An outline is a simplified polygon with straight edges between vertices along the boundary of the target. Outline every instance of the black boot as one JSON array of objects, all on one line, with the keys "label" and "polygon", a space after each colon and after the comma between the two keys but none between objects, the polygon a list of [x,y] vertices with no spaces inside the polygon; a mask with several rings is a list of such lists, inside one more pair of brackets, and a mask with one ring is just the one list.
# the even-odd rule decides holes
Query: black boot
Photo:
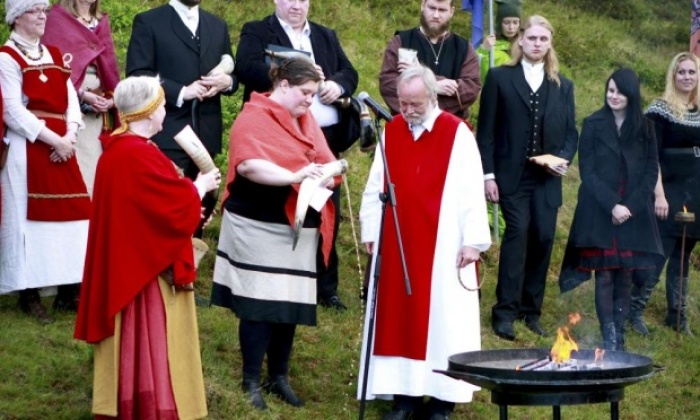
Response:
[{"label": "black boot", "polygon": [[264,386],[269,392],[275,395],[286,403],[295,407],[299,407],[303,406],[303,402],[294,392],[289,384],[287,375],[277,375],[272,377],[268,378],[268,383]]},{"label": "black boot", "polygon": [[53,310],[56,311],[77,312],[80,290],[80,284],[71,284],[69,285],[61,285],[57,287],[57,293],[53,303]]},{"label": "black boot", "polygon": [[[684,333],[692,336],[693,334],[689,326],[686,308],[688,293],[688,277],[682,277],[682,285],[679,285],[678,276],[671,277],[667,276],[666,284],[668,312],[666,317],[665,324],[671,328],[676,329],[678,320],[678,314],[680,310],[680,331]],[[680,292],[679,287],[682,287],[682,297]]]},{"label": "black boot", "polygon": [[264,400],[261,391],[261,382],[260,377],[252,378],[254,377],[244,377],[242,384],[242,388],[244,392],[248,395],[248,399],[252,406],[259,410],[267,410],[267,405]]},{"label": "black boot", "polygon": [[601,324],[600,327],[603,340],[603,349],[615,351],[617,347],[617,341],[615,324],[612,322],[608,322],[610,323]]},{"label": "black boot", "polygon": [[34,317],[42,324],[46,325],[52,323],[53,319],[48,313],[46,309],[42,304],[38,289],[26,289],[19,292],[19,298],[18,303],[20,310]]},{"label": "black boot", "polygon": [[[648,303],[655,286],[656,282],[647,282],[640,285],[638,281],[634,281],[632,287],[629,321],[632,330],[642,335],[647,336],[649,332],[648,328],[643,319],[643,314]],[[637,272],[635,272],[634,276],[638,276]]]},{"label": "black boot", "polygon": [[626,351],[625,334],[625,322],[615,323],[615,346],[614,350],[619,351]]}]

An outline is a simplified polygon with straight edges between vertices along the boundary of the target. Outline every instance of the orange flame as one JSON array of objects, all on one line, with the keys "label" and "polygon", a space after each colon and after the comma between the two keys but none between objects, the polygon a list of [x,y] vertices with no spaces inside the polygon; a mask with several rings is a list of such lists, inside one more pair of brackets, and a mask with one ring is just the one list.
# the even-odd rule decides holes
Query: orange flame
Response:
[{"label": "orange flame", "polygon": [[595,351],[595,357],[594,361],[595,363],[602,362],[605,352],[605,350],[598,348],[596,348]]},{"label": "orange flame", "polygon": [[687,208],[684,204],[683,209],[683,213],[687,213]]},{"label": "orange flame", "polygon": [[568,321],[569,325],[575,325],[581,320],[581,316],[579,313],[575,312],[576,313],[570,313],[568,316]]},{"label": "orange flame", "polygon": [[578,351],[578,347],[575,341],[570,336],[568,327],[565,326],[558,329],[557,334],[557,338],[550,352],[552,360],[557,363],[561,363],[570,359],[572,351]]}]

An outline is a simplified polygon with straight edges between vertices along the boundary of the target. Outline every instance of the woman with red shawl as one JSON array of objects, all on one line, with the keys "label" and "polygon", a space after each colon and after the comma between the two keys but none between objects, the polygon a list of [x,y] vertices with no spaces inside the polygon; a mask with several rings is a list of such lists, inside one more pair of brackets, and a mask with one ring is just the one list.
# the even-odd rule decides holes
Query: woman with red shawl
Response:
[{"label": "woman with red shawl", "polygon": [[243,359],[243,388],[254,407],[263,411],[267,406],[260,391],[263,360],[267,353],[268,377],[265,387],[288,404],[299,407],[303,404],[288,384],[289,363],[296,325],[316,325],[316,254],[320,232],[324,254],[327,262],[333,233],[334,208],[328,200],[319,212],[309,208],[295,248],[293,245],[293,230],[299,186],[304,178],[321,176],[321,165],[334,160],[323,133],[308,108],[312,103],[321,79],[314,65],[306,58],[287,59],[270,69],[273,91],[263,94],[253,93],[234,123],[230,135],[230,151],[226,193],[214,273],[212,304],[229,308],[240,318],[239,337]]},{"label": "woman with red shawl", "polygon": [[86,262],[74,337],[95,345],[94,364],[93,413],[100,417],[117,417],[121,419],[189,419],[205,417],[207,413],[201,365],[194,297],[191,284],[196,277],[192,235],[200,223],[201,197],[207,192],[218,188],[221,179],[218,169],[199,176],[194,182],[182,176],[173,164],[149,138],[161,130],[165,112],[164,93],[157,78],[143,76],[129,78],[120,83],[115,90],[115,99],[122,125],[107,141],[96,171],[93,212],[90,224]]},{"label": "woman with red shawl", "polygon": [[81,172],[89,193],[92,195],[96,165],[103,148],[98,138],[103,131],[111,131],[117,116],[112,96],[119,79],[119,69],[116,58],[114,44],[108,15],[100,10],[100,0],[59,0],[52,8],[47,18],[45,32],[42,38],[44,43],[58,47],[62,52],[70,54],[71,80],[79,98],[85,126],[78,134],[77,150],[76,154]]}]

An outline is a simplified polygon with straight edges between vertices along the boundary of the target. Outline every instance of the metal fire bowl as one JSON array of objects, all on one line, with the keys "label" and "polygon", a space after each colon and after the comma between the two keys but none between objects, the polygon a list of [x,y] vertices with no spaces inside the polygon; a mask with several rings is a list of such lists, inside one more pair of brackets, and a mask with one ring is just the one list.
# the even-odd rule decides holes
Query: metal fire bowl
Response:
[{"label": "metal fire bowl", "polygon": [[[602,370],[564,371],[517,371],[516,368],[534,360],[543,359],[549,355],[550,349],[502,349],[498,350],[475,351],[457,354],[450,357],[448,370],[439,372],[456,379],[462,380],[497,393],[531,394],[586,393],[598,393],[619,390],[622,397],[622,388],[653,376],[655,372],[652,359],[648,357],[627,352],[613,351],[606,351],[604,356]],[[591,364],[594,360],[594,350],[580,350],[572,353],[571,357]]]}]

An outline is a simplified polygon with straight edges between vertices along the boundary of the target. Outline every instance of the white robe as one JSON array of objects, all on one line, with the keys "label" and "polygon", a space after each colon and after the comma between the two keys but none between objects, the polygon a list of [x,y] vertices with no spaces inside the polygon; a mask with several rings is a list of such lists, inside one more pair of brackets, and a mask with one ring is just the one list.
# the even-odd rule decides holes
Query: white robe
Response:
[{"label": "white robe", "polygon": [[[39,288],[81,282],[87,242],[88,220],[61,222],[43,222],[27,220],[27,178],[26,141],[36,141],[45,124],[26,109],[28,99],[22,92],[22,72],[17,62],[7,54],[0,53],[0,85],[2,89],[4,108],[3,118],[8,129],[4,141],[10,145],[6,165],[0,173],[2,216],[0,223],[0,294],[31,288]],[[77,95],[71,82],[67,80],[69,103],[65,121],[82,124]],[[53,63],[51,56],[45,48],[42,58],[34,63]],[[9,40],[6,44],[17,50]]]},{"label": "white robe", "polygon": [[[483,175],[480,155],[473,135],[464,123],[459,123],[448,169],[441,203],[432,276],[429,327],[426,360],[422,361],[399,357],[371,356],[366,399],[390,399],[396,394],[415,396],[431,396],[446,401],[461,403],[472,401],[472,393],[480,388],[433,372],[433,369],[447,369],[449,355],[481,349],[479,300],[477,291],[469,291],[460,285],[457,275],[456,260],[460,248],[465,245],[486,251],[491,243],[483,185]],[[377,241],[381,218],[381,203],[377,197],[384,183],[383,162],[379,149],[377,150],[363,198],[360,214],[362,226],[362,243]],[[366,313],[357,396],[361,399],[370,310],[369,306]],[[475,265],[471,264],[460,271],[464,285],[472,289],[476,287]],[[436,108],[425,123],[426,129],[431,130],[440,111]],[[401,229],[410,229],[410,221],[403,220]],[[373,272],[369,288],[372,290],[374,279]],[[414,139],[420,137],[420,132],[414,133]]]}]

